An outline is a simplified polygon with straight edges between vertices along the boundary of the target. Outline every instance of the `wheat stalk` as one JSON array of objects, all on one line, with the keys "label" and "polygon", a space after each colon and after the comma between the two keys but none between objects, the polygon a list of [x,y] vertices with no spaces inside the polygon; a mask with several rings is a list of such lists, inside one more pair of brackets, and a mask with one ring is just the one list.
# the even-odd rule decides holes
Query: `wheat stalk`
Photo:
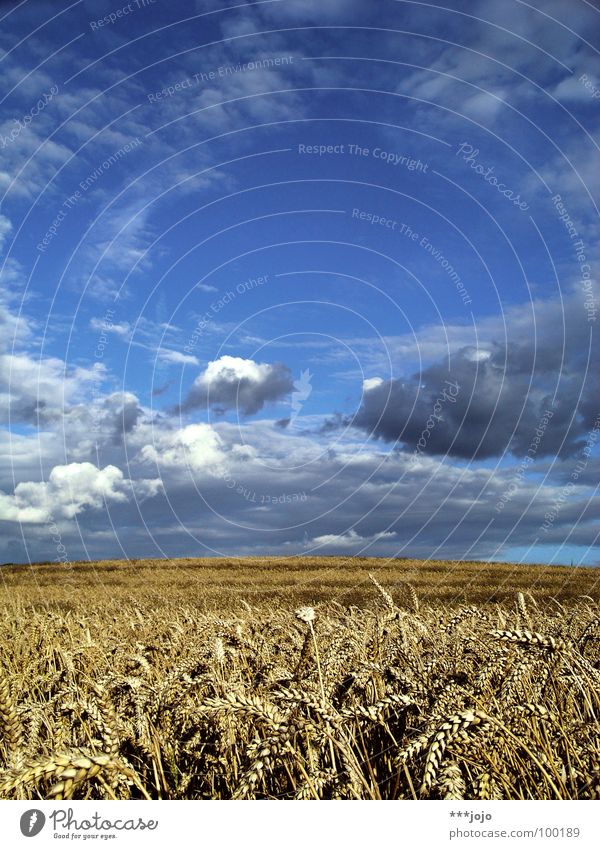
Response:
[{"label": "wheat stalk", "polygon": [[20,768],[23,760],[23,727],[12,698],[8,680],[4,673],[0,679],[0,728],[6,744],[9,764],[16,769]]}]

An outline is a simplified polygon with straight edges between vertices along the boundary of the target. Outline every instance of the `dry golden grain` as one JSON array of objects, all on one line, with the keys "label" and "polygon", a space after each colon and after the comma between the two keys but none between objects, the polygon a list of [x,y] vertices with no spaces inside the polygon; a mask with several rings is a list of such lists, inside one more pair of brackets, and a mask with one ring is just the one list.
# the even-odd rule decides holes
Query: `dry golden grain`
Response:
[{"label": "dry golden grain", "polygon": [[[5,576],[5,590],[0,589],[0,644],[4,673],[0,679],[0,797],[8,799],[235,799],[423,799],[591,799],[600,797],[600,662],[598,573],[556,574],[523,566],[513,577],[501,565],[447,568],[439,563],[374,564],[370,583],[364,562],[342,557],[328,562],[287,560],[279,591],[275,592],[272,560],[252,560],[251,581],[235,586],[243,564],[205,563],[183,573],[200,581],[197,593],[189,579],[184,592],[177,589],[178,572],[161,563],[114,566],[105,576],[112,598],[86,591],[80,601],[66,597],[51,565],[43,568],[44,603],[33,603],[37,585],[18,569]],[[401,587],[401,610],[385,586]],[[373,585],[383,603],[373,606]],[[526,587],[538,582],[535,599]],[[461,606],[453,602],[460,584]],[[507,586],[489,602],[502,583]]]}]

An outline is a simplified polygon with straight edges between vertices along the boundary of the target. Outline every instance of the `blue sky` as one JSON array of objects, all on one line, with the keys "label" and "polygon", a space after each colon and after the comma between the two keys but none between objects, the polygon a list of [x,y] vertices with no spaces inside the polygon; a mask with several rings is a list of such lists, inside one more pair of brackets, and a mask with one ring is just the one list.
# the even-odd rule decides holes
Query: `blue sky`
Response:
[{"label": "blue sky", "polygon": [[540,10],[522,0],[425,3],[400,0],[274,0],[253,3],[39,2],[0,3],[0,294],[2,406],[0,504],[2,560],[278,554],[339,554],[597,564],[600,422],[598,371],[598,142],[600,87],[600,11],[586,0],[548,0]]}]

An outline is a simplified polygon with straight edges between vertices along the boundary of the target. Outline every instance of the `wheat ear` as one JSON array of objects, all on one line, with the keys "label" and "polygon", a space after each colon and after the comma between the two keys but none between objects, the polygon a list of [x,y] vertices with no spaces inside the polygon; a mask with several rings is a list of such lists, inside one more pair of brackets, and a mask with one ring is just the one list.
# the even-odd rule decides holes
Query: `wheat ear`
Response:
[{"label": "wheat ear", "polygon": [[23,730],[21,721],[18,715],[11,695],[9,683],[5,675],[0,678],[0,729],[3,734],[8,752],[8,758],[9,766],[18,769],[22,766],[23,758],[22,752],[23,740]]}]

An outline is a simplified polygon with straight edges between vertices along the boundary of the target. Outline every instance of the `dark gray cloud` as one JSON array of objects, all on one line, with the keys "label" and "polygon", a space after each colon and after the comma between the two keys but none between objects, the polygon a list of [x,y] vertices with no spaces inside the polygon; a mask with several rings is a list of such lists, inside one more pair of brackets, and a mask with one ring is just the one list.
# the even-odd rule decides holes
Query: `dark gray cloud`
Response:
[{"label": "dark gray cloud", "polygon": [[106,406],[116,408],[110,415],[110,425],[112,432],[112,438],[114,443],[120,443],[126,434],[131,433],[138,423],[143,415],[143,411],[139,405],[138,399],[135,395],[128,393],[120,393],[107,399]]},{"label": "dark gray cloud", "polygon": [[[233,426],[219,426],[228,473],[203,472],[199,465],[190,476],[189,457],[181,457],[181,469],[172,464],[161,469],[165,494],[107,504],[104,510],[85,509],[78,517],[78,526],[60,528],[70,557],[82,556],[82,534],[89,556],[169,556],[218,553],[253,554],[364,554],[461,559],[500,559],[515,547],[529,545],[532,537],[559,550],[568,534],[570,545],[587,548],[593,538],[599,499],[590,488],[578,487],[566,491],[564,485],[542,487],[526,473],[500,513],[493,509],[515,479],[514,470],[464,469],[426,457],[417,465],[403,453],[366,453],[358,444],[314,458],[291,476],[286,466],[300,462],[306,447],[303,438],[292,438],[263,422],[244,425],[246,437],[258,451],[270,432],[271,455],[263,461],[234,458],[228,446]],[[46,526],[28,525],[28,548],[32,557],[47,559],[53,550]],[[139,484],[151,473],[147,468],[130,468],[127,474]],[[0,559],[17,559],[17,552],[3,544]],[[556,516],[547,532],[539,531],[549,510]],[[574,459],[564,467],[569,475],[574,467]],[[492,520],[484,537],[479,533]],[[7,540],[13,527],[7,523]]]},{"label": "dark gray cloud", "polygon": [[[520,456],[527,452],[541,427],[544,433],[534,446],[536,456],[572,456],[582,449],[600,411],[600,347],[579,297],[571,297],[562,305],[548,302],[538,305],[536,320],[526,313],[509,328],[507,342],[482,343],[481,348],[461,347],[444,360],[436,362],[404,380],[368,381],[356,416],[338,424],[350,424],[388,442],[398,442],[408,449],[418,449],[427,454],[479,459],[501,456],[508,451]],[[457,385],[454,398],[449,398],[449,388]],[[329,424],[332,428],[337,422],[331,418]]]}]

